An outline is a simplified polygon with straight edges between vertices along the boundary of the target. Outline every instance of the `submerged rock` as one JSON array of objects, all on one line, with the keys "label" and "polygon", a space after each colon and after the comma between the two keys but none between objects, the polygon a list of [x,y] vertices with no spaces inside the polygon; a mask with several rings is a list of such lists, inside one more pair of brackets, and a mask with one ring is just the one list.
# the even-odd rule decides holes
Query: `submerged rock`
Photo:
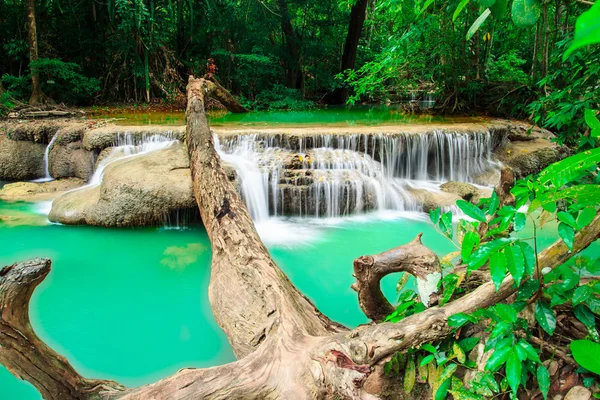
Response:
[{"label": "submerged rock", "polygon": [[85,188],[64,194],[54,201],[49,217],[50,221],[68,224],[84,224],[100,226],[142,226],[163,224],[169,214],[178,210],[196,207],[192,191],[192,183],[186,147],[180,143],[163,150],[152,152],[116,161],[106,166],[102,183],[98,186]]},{"label": "submerged rock", "polygon": [[11,201],[28,201],[41,200],[55,197],[58,193],[67,191],[82,186],[85,182],[80,179],[74,178],[70,178],[68,179],[64,179],[46,182],[20,182],[5,184],[0,191],[0,199]]}]

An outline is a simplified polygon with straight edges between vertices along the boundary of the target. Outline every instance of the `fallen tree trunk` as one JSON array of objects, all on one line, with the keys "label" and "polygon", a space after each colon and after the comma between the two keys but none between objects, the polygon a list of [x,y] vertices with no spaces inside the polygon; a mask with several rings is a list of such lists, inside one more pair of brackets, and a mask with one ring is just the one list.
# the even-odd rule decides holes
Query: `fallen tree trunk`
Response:
[{"label": "fallen tree trunk", "polygon": [[[0,336],[0,361],[15,375],[31,382],[47,399],[174,399],[191,398],[214,399],[242,399],[381,398],[386,391],[388,382],[383,375],[383,365],[394,353],[444,338],[452,332],[447,323],[449,316],[460,312],[469,313],[504,300],[516,291],[512,277],[507,276],[497,292],[492,282],[485,283],[470,293],[442,307],[433,307],[400,322],[365,325],[351,331],[331,321],[298,291],[273,261],[258,235],[246,207],[227,178],[215,149],[204,110],[204,96],[211,93],[212,82],[191,78],[188,87],[187,132],[186,136],[194,185],[194,192],[213,250],[209,296],[215,318],[226,334],[240,361],[209,369],[186,369],[150,385],[127,390],[116,382],[84,379],[61,357],[39,340],[30,327],[27,308],[31,293],[49,272],[49,260],[36,260],[5,268],[0,275],[0,309],[2,313]],[[382,276],[392,270],[403,270],[418,276],[425,276],[440,269],[437,257],[422,245],[419,236],[415,241],[377,256],[363,257],[361,262],[376,272],[357,280],[356,291],[373,294]],[[600,235],[600,217],[596,217],[592,223],[576,234],[572,253],[560,240],[538,255],[541,268],[558,266],[595,240]],[[376,313],[383,314],[379,307],[375,307]]]}]

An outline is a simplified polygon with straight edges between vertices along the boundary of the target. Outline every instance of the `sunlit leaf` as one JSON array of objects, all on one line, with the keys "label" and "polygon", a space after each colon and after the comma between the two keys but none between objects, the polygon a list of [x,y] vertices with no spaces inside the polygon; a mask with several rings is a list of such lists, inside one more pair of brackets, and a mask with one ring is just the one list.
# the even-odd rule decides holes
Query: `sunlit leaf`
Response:
[{"label": "sunlit leaf", "polygon": [[486,222],[485,213],[484,215],[483,211],[473,204],[464,200],[457,200],[456,203],[459,208],[468,216],[478,221],[482,222]]},{"label": "sunlit leaf", "polygon": [[498,251],[491,254],[489,264],[490,270],[490,274],[497,291],[500,286],[506,275],[506,258],[503,252]]},{"label": "sunlit leaf", "polygon": [[546,302],[540,300],[536,303],[535,308],[535,316],[537,321],[545,332],[552,336],[556,327],[556,318],[553,310],[549,306]]},{"label": "sunlit leaf", "polygon": [[590,9],[580,15],[577,20],[575,26],[575,36],[572,44],[563,55],[563,61],[567,59],[575,50],[585,46],[600,42],[600,2],[596,1]]},{"label": "sunlit leaf", "polygon": [[467,6],[470,1],[471,0],[461,0],[461,1],[458,5],[453,14],[452,21],[454,22],[457,18],[463,9]]},{"label": "sunlit leaf", "polygon": [[546,400],[547,396],[550,386],[550,376],[548,371],[546,367],[542,365],[539,365],[538,367],[536,376],[540,390],[545,400]]},{"label": "sunlit leaf", "polygon": [[539,0],[514,0],[511,8],[512,19],[516,26],[521,27],[528,27],[534,25],[540,17],[542,8]]},{"label": "sunlit leaf", "polygon": [[596,374],[600,374],[600,344],[587,340],[574,340],[569,344],[574,358],[580,366]]},{"label": "sunlit leaf", "polygon": [[466,37],[466,41],[470,40],[473,36],[479,29],[489,16],[491,12],[489,8],[488,8],[479,16],[471,26],[468,31]]},{"label": "sunlit leaf", "polygon": [[561,222],[558,226],[558,231],[559,235],[569,250],[573,250],[574,238],[574,230],[572,226],[570,226],[565,223]]}]

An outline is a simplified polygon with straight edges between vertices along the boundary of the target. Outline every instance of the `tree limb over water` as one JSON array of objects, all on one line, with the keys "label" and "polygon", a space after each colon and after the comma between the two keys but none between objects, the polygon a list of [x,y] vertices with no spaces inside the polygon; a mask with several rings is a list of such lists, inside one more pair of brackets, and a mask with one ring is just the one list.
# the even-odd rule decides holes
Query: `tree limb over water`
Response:
[{"label": "tree limb over water", "polygon": [[[469,313],[504,300],[515,292],[512,278],[507,276],[497,292],[492,282],[484,283],[472,292],[442,307],[433,307],[398,322],[364,325],[351,331],[327,318],[295,287],[273,261],[258,235],[247,209],[222,169],[204,111],[204,97],[219,90],[215,83],[191,77],[188,85],[187,132],[186,136],[194,185],[194,194],[212,246],[212,259],[209,298],[215,318],[227,336],[239,361],[209,369],[186,369],[150,385],[128,389],[115,382],[83,378],[61,357],[40,340],[31,329],[28,311],[29,301],[34,289],[50,271],[50,261],[37,259],[4,268],[0,274],[0,361],[15,375],[30,382],[48,399],[178,399],[187,398],[220,399],[231,398],[242,399],[381,398],[388,383],[383,375],[383,365],[395,353],[446,337],[451,331],[447,324],[448,317],[457,313]],[[540,269],[557,267],[598,238],[600,231],[600,217],[596,217],[590,224],[575,235],[573,251],[569,252],[561,240],[539,254]],[[436,256],[417,239],[409,244],[372,257],[374,265],[402,266],[410,273],[410,264],[420,259],[427,268],[438,266]]]}]

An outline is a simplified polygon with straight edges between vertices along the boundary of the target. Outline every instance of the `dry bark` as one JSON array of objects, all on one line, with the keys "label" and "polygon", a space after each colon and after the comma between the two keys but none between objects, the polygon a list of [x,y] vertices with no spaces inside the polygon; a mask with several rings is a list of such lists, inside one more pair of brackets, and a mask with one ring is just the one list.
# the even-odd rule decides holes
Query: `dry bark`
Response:
[{"label": "dry bark", "polygon": [[[35,6],[36,0],[27,0],[27,10],[28,32],[29,49],[30,59],[30,70],[31,68],[31,63],[38,60],[38,51],[37,28],[35,12]],[[43,103],[44,97],[41,88],[41,84],[39,72],[33,70],[31,71],[32,77],[32,93],[28,103],[31,105],[38,105]]]},{"label": "dry bark", "polygon": [[[127,390],[115,382],[84,379],[66,361],[37,338],[31,329],[27,309],[31,293],[48,273],[50,264],[46,259],[6,267],[0,275],[0,305],[2,312],[0,339],[0,361],[14,374],[33,383],[48,399],[174,399],[191,398],[214,399],[242,399],[379,398],[385,390],[382,366],[393,353],[445,338],[451,332],[446,320],[452,315],[461,312],[468,313],[504,300],[515,292],[513,279],[508,275],[497,292],[492,282],[485,283],[467,295],[442,307],[433,307],[400,322],[365,325],[350,331],[328,319],[304,296],[298,291],[272,260],[257,233],[247,210],[223,171],[204,112],[204,97],[215,86],[206,80],[191,78],[188,86],[187,141],[194,183],[194,193],[212,245],[213,254],[209,297],[215,318],[227,335],[240,361],[209,369],[186,369],[153,384]],[[394,267],[421,276],[438,268],[438,259],[422,246],[418,239],[412,243],[379,255],[364,259],[376,278]],[[595,240],[600,233],[600,217],[596,217],[592,223],[576,234],[573,251],[569,252],[561,240],[539,254],[540,268],[554,267],[561,264]],[[377,284],[365,281],[368,287],[357,289],[373,292]],[[414,260],[417,266],[408,266]]]}]

